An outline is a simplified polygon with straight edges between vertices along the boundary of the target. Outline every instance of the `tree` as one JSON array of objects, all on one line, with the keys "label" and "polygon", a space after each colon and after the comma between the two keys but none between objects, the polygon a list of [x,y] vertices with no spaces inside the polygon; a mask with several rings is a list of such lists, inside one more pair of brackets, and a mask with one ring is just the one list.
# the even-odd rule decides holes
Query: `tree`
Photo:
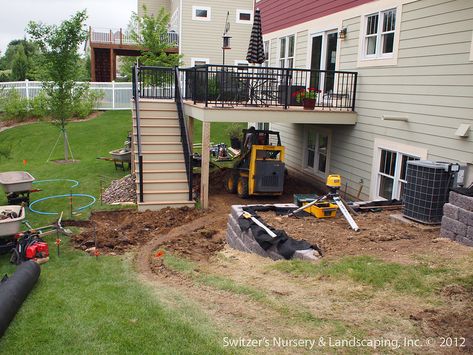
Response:
[{"label": "tree", "polygon": [[[151,66],[173,67],[180,65],[182,56],[177,54],[168,54],[167,50],[173,47],[168,41],[168,26],[170,19],[169,13],[162,7],[156,15],[148,15],[146,7],[143,5],[144,14],[141,18],[133,11],[128,29],[132,39],[142,48],[140,57],[138,58],[140,65]],[[131,78],[131,68],[136,61],[136,57],[124,57],[122,60],[122,75]]]},{"label": "tree", "polygon": [[48,97],[50,114],[52,123],[58,126],[62,132],[64,143],[64,158],[67,162],[69,156],[68,152],[69,148],[69,144],[66,129],[67,123],[73,112],[74,102],[82,97],[84,92],[88,90],[88,84],[80,84],[76,82],[80,79],[81,72],[80,65],[80,57],[78,53],[79,45],[85,41],[87,37],[87,32],[84,27],[84,23],[87,18],[86,10],[75,13],[70,19],[64,21],[59,25],[47,25],[40,23],[30,22],[27,28],[28,33],[39,47],[42,53],[42,61],[41,65],[46,76],[43,83],[43,89]]},{"label": "tree", "polygon": [[11,71],[12,69],[11,76],[12,81],[24,81],[27,77],[27,75],[29,64],[23,45],[19,45],[18,49],[13,59],[12,64]]},{"label": "tree", "polygon": [[[41,55],[36,44],[26,39],[18,39],[10,41],[4,54],[0,59],[0,70],[4,73],[9,72],[8,80],[24,80],[25,78],[31,80],[42,80],[41,73],[37,64]],[[21,74],[15,73],[12,77],[11,73],[14,65],[17,65],[16,70],[20,70]]]}]

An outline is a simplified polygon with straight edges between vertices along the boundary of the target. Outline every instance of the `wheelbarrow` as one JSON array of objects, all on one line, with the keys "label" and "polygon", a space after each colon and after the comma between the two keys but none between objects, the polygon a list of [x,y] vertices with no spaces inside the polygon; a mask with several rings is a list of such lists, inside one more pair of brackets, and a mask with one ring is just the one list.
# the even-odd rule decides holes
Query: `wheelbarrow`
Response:
[{"label": "wheelbarrow", "polygon": [[29,196],[31,192],[40,191],[32,188],[32,184],[35,179],[32,175],[27,172],[23,171],[13,171],[9,172],[0,173],[0,184],[3,188],[7,196],[8,204],[13,205],[17,205],[23,202],[29,205]]},{"label": "wheelbarrow", "polygon": [[8,253],[15,245],[13,238],[21,229],[21,225],[25,218],[25,210],[23,206],[13,205],[6,206],[0,206],[0,254]]}]

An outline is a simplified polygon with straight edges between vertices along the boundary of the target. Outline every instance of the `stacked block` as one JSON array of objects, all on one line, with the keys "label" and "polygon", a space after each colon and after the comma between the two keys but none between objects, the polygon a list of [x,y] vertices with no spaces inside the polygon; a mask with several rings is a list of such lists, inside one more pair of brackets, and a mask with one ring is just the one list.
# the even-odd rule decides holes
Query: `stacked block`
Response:
[{"label": "stacked block", "polygon": [[[237,205],[233,205],[231,208],[231,212],[229,215],[227,225],[227,243],[233,248],[245,252],[258,254],[263,257],[268,257],[274,260],[284,259],[277,251],[275,247],[273,246],[267,250],[264,250],[255,239],[251,230],[251,229],[245,231],[241,230],[238,221],[239,217],[243,214],[243,207],[247,207],[249,206]],[[318,252],[313,249],[308,249],[306,250],[299,250],[295,252],[293,258],[305,260],[316,261],[320,259]],[[275,207],[290,208],[297,208],[297,206],[293,204],[276,204]]]},{"label": "stacked block", "polygon": [[451,190],[449,197],[449,202],[444,205],[443,209],[443,213],[440,236],[454,240],[469,246],[473,246],[473,197],[462,195]]}]

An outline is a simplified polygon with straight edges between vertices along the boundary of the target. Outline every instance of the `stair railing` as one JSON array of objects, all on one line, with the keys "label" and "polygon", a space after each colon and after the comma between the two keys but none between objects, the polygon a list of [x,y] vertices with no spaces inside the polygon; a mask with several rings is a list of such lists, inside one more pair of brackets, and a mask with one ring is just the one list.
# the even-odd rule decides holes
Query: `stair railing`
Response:
[{"label": "stair railing", "polygon": [[140,91],[138,83],[139,79],[140,70],[138,66],[134,65],[132,74],[133,78],[133,95],[135,107],[136,127],[136,136],[138,159],[139,188],[139,202],[144,202],[143,191],[143,160],[141,143],[140,110]]},{"label": "stair railing", "polygon": [[192,156],[192,152],[190,144],[190,139],[188,131],[187,123],[184,114],[184,109],[183,102],[180,85],[180,77],[179,68],[175,66],[174,70],[175,78],[175,100],[177,108],[178,115],[180,127],[181,137],[181,141],[183,149],[188,183],[189,195],[189,201],[193,201],[193,187],[192,183],[193,173]]}]

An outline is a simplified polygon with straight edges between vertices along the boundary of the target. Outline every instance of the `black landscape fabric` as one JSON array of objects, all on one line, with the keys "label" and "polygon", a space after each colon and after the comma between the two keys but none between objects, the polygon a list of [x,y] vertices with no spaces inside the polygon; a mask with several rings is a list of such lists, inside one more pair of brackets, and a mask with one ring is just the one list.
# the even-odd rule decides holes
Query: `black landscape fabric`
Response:
[{"label": "black landscape fabric", "polygon": [[292,238],[283,230],[276,230],[264,223],[256,213],[256,211],[275,211],[277,214],[283,212],[287,213],[294,209],[281,208],[274,206],[253,206],[243,208],[243,210],[249,213],[267,226],[270,230],[274,232],[277,236],[273,238],[262,228],[255,223],[251,219],[247,219],[242,216],[240,217],[238,222],[241,230],[245,231],[251,228],[253,235],[260,246],[265,250],[269,250],[274,244],[278,253],[286,259],[291,259],[297,250],[306,250],[311,248],[317,251],[322,255],[320,248],[316,245],[312,245],[304,240],[297,240]]}]

